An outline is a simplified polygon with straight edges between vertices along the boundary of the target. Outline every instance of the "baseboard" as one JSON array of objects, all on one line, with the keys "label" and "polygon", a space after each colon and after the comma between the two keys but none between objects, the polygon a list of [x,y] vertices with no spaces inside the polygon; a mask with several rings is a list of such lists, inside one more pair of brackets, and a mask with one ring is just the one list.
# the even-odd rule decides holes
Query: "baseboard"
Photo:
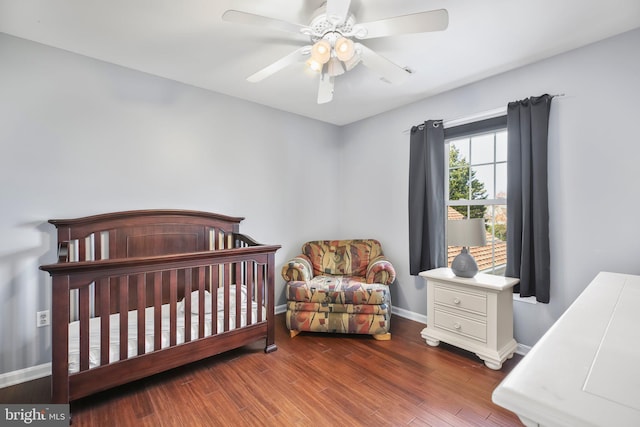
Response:
[{"label": "baseboard", "polygon": [[45,377],[51,375],[51,363],[46,363],[44,364],[38,365],[18,370],[0,374],[0,389],[14,385]]},{"label": "baseboard", "polygon": [[421,323],[427,325],[427,315],[420,314],[396,307],[392,307],[392,314],[401,317]]},{"label": "baseboard", "polygon": [[275,313],[276,315],[281,314],[286,312],[287,306],[286,304],[281,304],[283,305],[279,305],[275,306]]},{"label": "baseboard", "polygon": [[516,351],[516,355],[517,354],[524,356],[531,350],[531,347],[523,344],[518,343]]}]

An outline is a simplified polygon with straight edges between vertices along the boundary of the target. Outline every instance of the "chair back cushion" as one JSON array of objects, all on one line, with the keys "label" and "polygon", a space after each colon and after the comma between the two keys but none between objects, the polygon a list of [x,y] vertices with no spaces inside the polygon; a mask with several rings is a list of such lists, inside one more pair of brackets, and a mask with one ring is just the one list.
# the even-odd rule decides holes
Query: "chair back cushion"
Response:
[{"label": "chair back cushion", "polygon": [[304,244],[302,248],[302,253],[310,259],[313,269],[313,275],[340,275],[365,277],[370,261],[383,254],[380,243],[376,240],[372,239],[353,239],[349,240],[335,240],[311,241]]}]

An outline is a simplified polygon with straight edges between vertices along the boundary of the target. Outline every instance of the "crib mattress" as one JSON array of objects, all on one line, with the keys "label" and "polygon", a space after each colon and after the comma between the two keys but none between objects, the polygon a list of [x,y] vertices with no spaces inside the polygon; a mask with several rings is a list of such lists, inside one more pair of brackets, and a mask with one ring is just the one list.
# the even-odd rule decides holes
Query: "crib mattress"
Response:
[{"label": "crib mattress", "polygon": [[[89,319],[89,369],[100,366],[101,319],[97,317]],[[79,372],[80,364],[80,354],[79,321],[69,323],[69,373]],[[109,364],[120,360],[120,313],[110,314],[109,351]],[[236,325],[235,287],[231,285],[229,307],[229,330],[247,326],[246,290],[243,288],[240,325]],[[138,355],[137,309],[128,313],[128,334],[127,351],[128,357],[133,357]],[[147,307],[145,311],[145,353],[154,351],[155,334],[154,315],[154,307]],[[170,304],[166,304],[161,307],[161,348],[167,348],[170,344]],[[185,337],[185,327],[184,300],[177,303],[176,330],[176,344],[183,344]],[[199,320],[197,300],[192,296],[191,331],[191,340],[199,339]],[[222,300],[222,287],[218,293],[217,329],[216,333],[224,333],[224,312],[220,304]],[[262,319],[258,320],[257,312],[258,304],[252,301],[251,324],[266,320],[266,308],[262,308]],[[212,336],[212,313],[205,312],[204,337]]]}]

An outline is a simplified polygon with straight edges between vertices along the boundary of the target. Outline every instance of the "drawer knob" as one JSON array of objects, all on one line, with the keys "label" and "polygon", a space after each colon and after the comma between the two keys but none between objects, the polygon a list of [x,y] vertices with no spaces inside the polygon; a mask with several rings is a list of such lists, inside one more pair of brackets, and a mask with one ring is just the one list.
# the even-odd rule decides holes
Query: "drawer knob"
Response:
[{"label": "drawer knob", "polygon": [[455,297],[453,301],[454,303],[455,304],[460,304],[460,299],[456,297],[456,299]]},{"label": "drawer knob", "polygon": [[456,329],[460,329],[461,327],[461,325],[460,324],[456,322],[454,325],[455,330]]}]

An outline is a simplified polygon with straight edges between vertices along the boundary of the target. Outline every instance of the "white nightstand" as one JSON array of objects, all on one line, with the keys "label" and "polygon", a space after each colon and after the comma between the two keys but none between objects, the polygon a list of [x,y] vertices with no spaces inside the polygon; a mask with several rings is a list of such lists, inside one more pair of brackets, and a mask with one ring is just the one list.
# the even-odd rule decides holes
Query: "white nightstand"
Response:
[{"label": "white nightstand", "polygon": [[422,330],[421,335],[429,346],[438,346],[441,341],[473,352],[484,361],[486,366],[495,370],[501,369],[503,362],[512,357],[518,345],[513,337],[513,306],[512,287],[518,283],[519,279],[478,273],[474,278],[463,278],[455,276],[449,268],[439,268],[419,273],[427,282],[427,318],[428,326]]}]

